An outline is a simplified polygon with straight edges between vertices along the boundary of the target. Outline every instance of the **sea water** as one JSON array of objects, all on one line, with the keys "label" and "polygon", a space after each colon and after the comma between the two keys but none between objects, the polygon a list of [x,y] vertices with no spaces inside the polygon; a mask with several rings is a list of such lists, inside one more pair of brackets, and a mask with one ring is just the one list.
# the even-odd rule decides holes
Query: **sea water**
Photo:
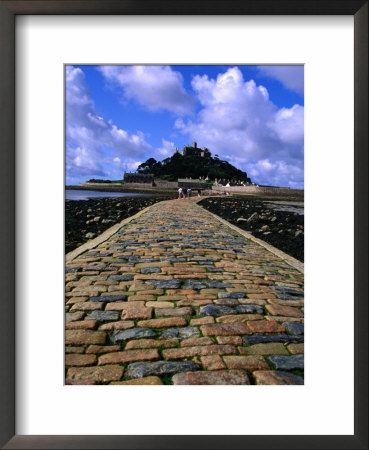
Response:
[{"label": "sea water", "polygon": [[122,197],[150,196],[154,194],[148,193],[134,193],[112,192],[105,191],[83,190],[65,190],[65,200],[86,200],[96,198]]}]

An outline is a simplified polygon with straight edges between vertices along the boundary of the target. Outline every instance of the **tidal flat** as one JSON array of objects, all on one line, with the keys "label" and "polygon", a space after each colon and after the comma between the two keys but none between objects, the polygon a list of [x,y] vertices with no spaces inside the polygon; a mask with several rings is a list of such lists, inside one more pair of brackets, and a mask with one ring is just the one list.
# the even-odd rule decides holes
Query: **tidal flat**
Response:
[{"label": "tidal flat", "polygon": [[115,224],[125,219],[134,215],[143,209],[151,205],[160,201],[176,198],[178,194],[166,195],[126,197],[116,197],[96,198],[85,200],[66,200],[65,205],[65,253],[69,253],[89,240],[94,238]]},{"label": "tidal flat", "polygon": [[213,213],[244,230],[250,232],[254,236],[264,241],[299,260],[304,262],[304,211],[303,200],[294,201],[288,199],[254,198],[242,196],[236,197],[219,197],[207,197],[198,204]]}]

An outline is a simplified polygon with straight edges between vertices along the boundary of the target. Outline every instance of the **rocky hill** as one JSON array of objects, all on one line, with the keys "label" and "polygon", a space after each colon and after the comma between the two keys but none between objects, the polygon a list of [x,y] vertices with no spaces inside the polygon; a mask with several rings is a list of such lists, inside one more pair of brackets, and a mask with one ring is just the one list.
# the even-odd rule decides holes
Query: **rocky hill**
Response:
[{"label": "rocky hill", "polygon": [[153,158],[149,158],[146,162],[142,163],[138,168],[138,173],[151,173],[156,177],[170,181],[174,181],[180,178],[204,178],[208,177],[209,180],[221,179],[242,181],[243,182],[251,182],[250,178],[248,178],[247,173],[235,167],[228,162],[219,159],[216,154],[214,158],[209,151],[204,156],[194,155],[186,155],[176,152],[172,156],[161,161],[157,161]]}]

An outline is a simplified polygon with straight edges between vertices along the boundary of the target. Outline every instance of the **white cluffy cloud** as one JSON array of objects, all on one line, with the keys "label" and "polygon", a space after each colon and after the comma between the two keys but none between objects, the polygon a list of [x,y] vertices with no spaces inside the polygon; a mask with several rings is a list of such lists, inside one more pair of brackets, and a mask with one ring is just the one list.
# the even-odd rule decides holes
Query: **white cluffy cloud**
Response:
[{"label": "white cluffy cloud", "polygon": [[146,141],[143,133],[130,134],[113,123],[96,114],[93,102],[87,88],[83,71],[72,66],[67,66],[66,71],[66,162],[67,184],[77,183],[92,178],[102,178],[121,179],[123,175],[122,170],[135,170],[140,162],[152,148]]},{"label": "white cluffy cloud", "polygon": [[161,147],[156,149],[156,154],[159,159],[166,158],[170,156],[172,156],[175,151],[175,146],[174,142],[168,141],[163,138],[162,141],[162,145]]},{"label": "white cluffy cloud", "polygon": [[175,126],[179,131],[207,147],[215,154],[246,170],[253,180],[261,184],[270,184],[295,187],[303,187],[304,120],[304,108],[300,105],[278,109],[269,98],[268,90],[264,87],[256,85],[253,80],[245,81],[239,68],[235,67],[229,69],[224,73],[218,75],[216,79],[211,79],[206,75],[201,76],[197,75],[192,80],[192,86],[202,106],[195,119],[186,121],[181,118],[176,120]]},{"label": "white cluffy cloud", "polygon": [[142,106],[151,111],[167,110],[178,115],[182,115],[191,113],[195,104],[195,100],[186,91],[183,85],[183,78],[180,72],[174,71],[169,66],[103,66],[99,69],[107,82],[122,88],[125,98],[134,99]]}]

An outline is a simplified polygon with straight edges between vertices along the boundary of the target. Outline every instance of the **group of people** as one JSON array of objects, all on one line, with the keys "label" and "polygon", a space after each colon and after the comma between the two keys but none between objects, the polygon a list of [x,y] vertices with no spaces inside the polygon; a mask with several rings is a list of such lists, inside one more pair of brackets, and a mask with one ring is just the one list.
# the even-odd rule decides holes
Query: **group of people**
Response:
[{"label": "group of people", "polygon": [[178,190],[178,193],[179,197],[177,198],[189,198],[191,197],[192,189],[190,188],[181,188],[181,186]]},{"label": "group of people", "polygon": [[[181,186],[178,190],[178,198],[189,198],[191,197],[192,189],[190,188],[181,188]],[[216,195],[223,195],[228,196],[232,194],[228,191],[220,192],[216,191],[214,192],[210,190],[209,190],[207,194],[206,193],[204,194],[209,196]],[[198,193],[198,197],[201,197],[201,191],[199,188]]]}]

